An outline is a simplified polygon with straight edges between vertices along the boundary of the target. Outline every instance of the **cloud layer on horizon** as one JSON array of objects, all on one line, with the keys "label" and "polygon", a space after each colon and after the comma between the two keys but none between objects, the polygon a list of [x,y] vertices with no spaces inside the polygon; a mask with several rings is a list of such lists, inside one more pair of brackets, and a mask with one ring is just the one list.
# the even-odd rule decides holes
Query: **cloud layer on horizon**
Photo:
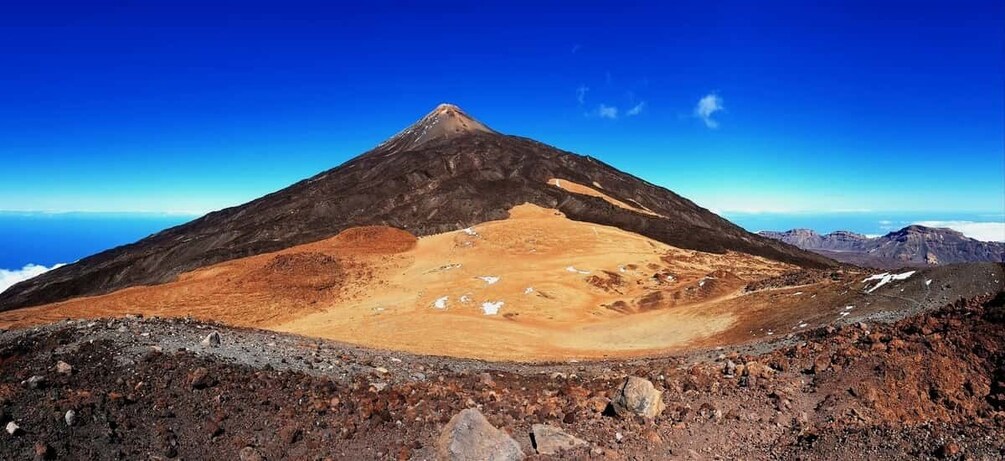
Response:
[{"label": "cloud layer on horizon", "polygon": [[987,222],[965,221],[918,221],[912,224],[915,224],[927,227],[940,228],[948,228],[962,233],[966,236],[974,239],[984,241],[1005,242],[1005,222]]},{"label": "cloud layer on horizon", "polygon": [[13,285],[22,281],[30,279],[49,271],[65,265],[66,264],[57,264],[51,267],[47,267],[40,265],[32,264],[28,264],[19,270],[0,269],[0,294]]}]

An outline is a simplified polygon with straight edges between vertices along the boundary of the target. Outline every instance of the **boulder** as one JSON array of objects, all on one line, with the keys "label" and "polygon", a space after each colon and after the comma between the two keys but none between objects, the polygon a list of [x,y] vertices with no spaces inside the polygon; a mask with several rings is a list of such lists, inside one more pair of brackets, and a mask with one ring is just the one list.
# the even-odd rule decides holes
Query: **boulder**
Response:
[{"label": "boulder", "polygon": [[565,432],[561,429],[553,426],[542,424],[534,424],[532,427],[532,434],[535,448],[539,454],[546,455],[555,455],[562,451],[587,446],[587,442]]},{"label": "boulder", "polygon": [[665,407],[661,399],[662,392],[657,390],[651,382],[642,378],[632,376],[625,379],[622,385],[616,389],[611,404],[616,414],[623,417],[631,415],[637,415],[646,418],[655,418],[661,414]]},{"label": "boulder", "polygon": [[35,389],[44,388],[46,380],[44,376],[38,375],[34,375],[24,382],[26,386],[31,389]]},{"label": "boulder", "polygon": [[202,345],[208,347],[218,347],[221,343],[221,339],[220,335],[217,331],[213,331],[206,336],[201,342]]},{"label": "boulder", "polygon": [[439,437],[437,445],[438,459],[453,461],[483,460],[490,461],[509,461],[522,460],[524,456],[520,445],[507,434],[491,425],[478,409],[469,408],[462,411],[453,417],[448,423]]},{"label": "boulder", "polygon": [[64,374],[68,375],[73,373],[73,367],[69,364],[63,361],[58,361],[56,365],[56,371],[61,374]]},{"label": "boulder", "polygon": [[264,459],[260,453],[253,447],[247,446],[239,450],[238,457],[240,461],[263,461]]}]

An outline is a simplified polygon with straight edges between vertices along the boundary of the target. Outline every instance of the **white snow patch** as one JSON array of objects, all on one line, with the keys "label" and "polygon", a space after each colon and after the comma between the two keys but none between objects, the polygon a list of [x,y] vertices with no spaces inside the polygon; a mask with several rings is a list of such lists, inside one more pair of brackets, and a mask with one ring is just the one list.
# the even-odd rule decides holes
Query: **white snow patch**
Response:
[{"label": "white snow patch", "polygon": [[841,312],[840,315],[842,317],[846,316],[850,314],[849,312]]},{"label": "white snow patch", "polygon": [[481,306],[484,314],[487,315],[497,315],[500,309],[504,303],[504,301],[498,301],[496,302],[483,302]]},{"label": "white snow patch", "polygon": [[492,285],[496,283],[500,280],[500,277],[492,276],[479,276],[478,278],[484,281],[489,285]]},{"label": "white snow patch", "polygon": [[524,290],[524,294],[530,294],[534,292],[534,288],[532,287],[528,287]]},{"label": "white snow patch", "polygon": [[882,286],[894,281],[905,280],[914,274],[917,271],[910,271],[899,274],[884,273],[871,276],[863,280],[863,283],[878,280],[878,283],[870,289],[866,290],[867,293],[871,293]]},{"label": "white snow patch", "polygon": [[925,282],[926,287],[931,285],[932,281],[932,279],[926,279]]},{"label": "white snow patch", "polygon": [[579,270],[573,266],[568,266],[567,268],[566,266],[566,271],[585,275],[590,273],[590,271]]},{"label": "white snow patch", "polygon": [[801,323],[797,326],[800,328],[805,328],[809,325],[806,323]]},{"label": "white snow patch", "polygon": [[803,294],[803,292],[799,291],[801,292],[797,292],[792,295],[794,296],[798,296]]},{"label": "white snow patch", "polygon": [[447,305],[447,302],[449,297],[448,296],[444,296],[435,300],[433,304],[435,308],[440,309],[445,309]]},{"label": "white snow patch", "polygon": [[478,236],[479,234],[475,231],[473,227],[470,227],[463,229],[463,232],[471,236]]},{"label": "white snow patch", "polygon": [[471,302],[472,299],[470,295],[464,294],[466,295],[462,295],[459,299],[461,303],[467,303]]},{"label": "white snow patch", "polygon": [[846,305],[844,309],[847,311],[848,310],[852,310],[854,307],[854,305],[848,305],[847,307]]}]

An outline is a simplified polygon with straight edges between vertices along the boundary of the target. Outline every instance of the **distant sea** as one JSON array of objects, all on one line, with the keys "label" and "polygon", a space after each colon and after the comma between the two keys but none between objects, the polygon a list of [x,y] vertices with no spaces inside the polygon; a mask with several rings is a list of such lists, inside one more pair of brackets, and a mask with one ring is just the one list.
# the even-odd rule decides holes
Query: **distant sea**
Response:
[{"label": "distant sea", "polygon": [[21,280],[45,271],[55,265],[71,263],[90,255],[131,242],[195,218],[195,216],[152,213],[50,213],[0,212],[0,291]]},{"label": "distant sea", "polygon": [[[197,216],[148,213],[40,213],[0,212],[0,291],[22,279],[41,273],[55,265],[70,263],[104,250],[133,242],[165,229],[191,220]],[[984,240],[1005,240],[1005,217],[1001,214],[973,213],[900,213],[850,212],[846,213],[723,213],[724,217],[752,232],[764,230],[787,230],[795,228],[809,228],[821,233],[844,230],[875,236],[882,235],[914,223],[921,223],[937,227],[952,227],[972,237]]]}]

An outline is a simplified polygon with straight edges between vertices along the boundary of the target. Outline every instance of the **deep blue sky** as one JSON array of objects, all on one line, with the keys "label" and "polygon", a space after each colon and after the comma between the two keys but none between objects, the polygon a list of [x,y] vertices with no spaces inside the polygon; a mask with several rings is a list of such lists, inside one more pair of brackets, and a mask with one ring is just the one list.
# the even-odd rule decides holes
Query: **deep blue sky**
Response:
[{"label": "deep blue sky", "polygon": [[[283,2],[7,2],[0,18],[0,210],[206,211],[244,202],[336,165],[377,144],[443,102],[452,102],[499,131],[527,136],[600,159],[673,190],[717,211],[1005,211],[1003,132],[1005,7],[1002,1],[570,2],[349,2]],[[695,113],[700,99],[725,108],[704,119]]]}]

